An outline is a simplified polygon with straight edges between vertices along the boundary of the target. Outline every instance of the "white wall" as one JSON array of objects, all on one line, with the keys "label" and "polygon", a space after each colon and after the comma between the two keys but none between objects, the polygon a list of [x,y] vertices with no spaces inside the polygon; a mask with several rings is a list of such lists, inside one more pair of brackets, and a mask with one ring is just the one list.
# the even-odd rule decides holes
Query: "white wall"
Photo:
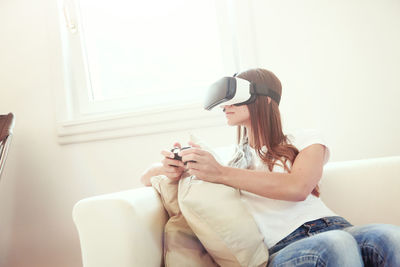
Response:
[{"label": "white wall", "polygon": [[351,0],[323,1],[306,0],[302,1],[284,0],[255,0],[254,11],[258,50],[261,65],[272,69],[281,78],[283,85],[283,98],[281,107],[285,124],[289,128],[298,128],[304,125],[323,129],[333,148],[333,160],[339,160],[365,158],[399,154],[400,148],[397,138],[400,134],[398,101],[400,94],[400,15],[400,2],[395,0],[373,1]]},{"label": "white wall", "polygon": [[[187,132],[177,132],[104,141],[61,146],[57,142],[55,124],[55,90],[62,85],[61,51],[57,28],[56,4],[54,0],[0,0],[0,107],[0,113],[14,112],[17,117],[14,137],[6,167],[0,182],[0,266],[81,266],[79,242],[71,217],[71,211],[75,202],[84,197],[126,189],[139,186],[138,177],[145,167],[159,158],[159,150],[170,145],[172,141],[186,139]],[[400,146],[396,139],[400,134],[398,114],[400,109],[396,103],[400,97],[398,76],[400,68],[400,2],[393,0],[375,1],[371,0],[305,1],[283,0],[267,1],[253,0],[253,8],[259,65],[273,70],[283,82],[282,116],[286,128],[316,127],[324,131],[332,146],[332,161],[398,155]],[[234,129],[222,126],[206,129],[193,129],[196,133],[213,145],[225,145],[234,140]]]}]

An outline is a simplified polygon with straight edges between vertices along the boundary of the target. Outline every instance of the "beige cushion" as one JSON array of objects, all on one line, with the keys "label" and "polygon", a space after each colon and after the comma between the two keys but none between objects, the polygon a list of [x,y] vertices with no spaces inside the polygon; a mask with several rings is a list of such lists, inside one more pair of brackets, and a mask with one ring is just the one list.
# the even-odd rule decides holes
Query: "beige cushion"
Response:
[{"label": "beige cushion", "polygon": [[161,199],[165,208],[168,213],[169,217],[164,229],[164,260],[165,266],[212,266],[217,266],[213,259],[207,252],[191,229],[180,211],[177,198],[178,190],[178,181],[172,181],[163,175],[151,177],[152,186],[160,193]]},{"label": "beige cushion", "polygon": [[193,176],[180,179],[178,194],[179,206],[188,224],[217,263],[222,266],[266,266],[268,259],[268,250],[253,218],[240,199],[240,194],[238,190],[224,185],[206,182],[197,179]]}]

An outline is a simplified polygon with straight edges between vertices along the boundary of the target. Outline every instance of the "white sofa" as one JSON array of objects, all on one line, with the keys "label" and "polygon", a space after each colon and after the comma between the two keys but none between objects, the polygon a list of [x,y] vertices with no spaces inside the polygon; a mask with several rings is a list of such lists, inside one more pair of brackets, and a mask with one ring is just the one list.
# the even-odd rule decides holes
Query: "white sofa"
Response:
[{"label": "white sofa", "polygon": [[[163,227],[167,219],[166,215],[157,193],[150,186],[126,191],[87,198],[80,201],[73,208],[73,218],[79,234],[83,263],[83,267],[108,267],[112,266],[125,267],[141,266],[149,267],[162,265],[162,243]],[[321,196],[325,203],[338,214],[346,218],[354,224],[362,224],[376,222],[400,225],[400,214],[398,205],[400,204],[400,156],[391,157],[329,163],[325,167],[321,187]]]}]

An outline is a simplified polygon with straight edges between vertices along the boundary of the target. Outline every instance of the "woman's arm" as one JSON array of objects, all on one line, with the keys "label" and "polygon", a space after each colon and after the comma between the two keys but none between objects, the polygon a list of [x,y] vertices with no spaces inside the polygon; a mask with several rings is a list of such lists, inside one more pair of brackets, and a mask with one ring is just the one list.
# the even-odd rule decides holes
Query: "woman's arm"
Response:
[{"label": "woman's arm", "polygon": [[183,161],[193,160],[197,163],[189,162],[187,164],[188,172],[203,180],[223,184],[250,192],[258,195],[274,199],[293,201],[301,201],[306,199],[318,183],[322,176],[325,146],[318,144],[313,144],[299,152],[294,162],[290,173],[282,173],[259,171],[235,168],[220,165],[213,157],[210,153],[199,148],[193,148],[181,152]]},{"label": "woman's arm", "polygon": [[162,173],[162,164],[161,162],[157,162],[152,165],[147,169],[145,170],[140,179],[141,183],[145,185],[146,186],[151,186],[151,180],[150,182],[151,177],[159,175],[163,174]]}]

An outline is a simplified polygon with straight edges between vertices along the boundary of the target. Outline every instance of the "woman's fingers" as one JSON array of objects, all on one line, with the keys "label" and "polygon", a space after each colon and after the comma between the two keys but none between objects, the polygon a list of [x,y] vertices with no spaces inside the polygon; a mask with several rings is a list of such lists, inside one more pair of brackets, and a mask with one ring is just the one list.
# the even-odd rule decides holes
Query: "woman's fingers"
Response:
[{"label": "woman's fingers", "polygon": [[176,147],[181,148],[181,144],[179,142],[175,142],[173,146],[174,147]]},{"label": "woman's fingers", "polygon": [[169,178],[180,178],[184,170],[185,169],[181,167],[177,167],[167,166],[168,167],[164,167],[164,174]]},{"label": "woman's fingers", "polygon": [[187,164],[191,162],[202,163],[204,163],[203,157],[197,154],[187,154],[189,155],[182,156],[182,162],[186,163]]},{"label": "woman's fingers", "polygon": [[174,153],[168,150],[162,150],[161,153],[164,157],[170,158],[174,158]]},{"label": "woman's fingers", "polygon": [[184,163],[182,161],[178,160],[171,159],[166,157],[167,158],[165,158],[161,161],[164,166],[166,167],[170,166],[177,167],[184,167]]},{"label": "woman's fingers", "polygon": [[176,167],[169,167],[173,169],[166,169],[166,173],[169,175],[173,175],[177,176],[182,174],[183,170],[182,168]]},{"label": "woman's fingers", "polygon": [[194,147],[191,148],[185,149],[186,150],[181,150],[178,155],[182,157],[182,160],[185,156],[194,154],[192,155],[204,156],[210,153],[200,148]]},{"label": "woman's fingers", "polygon": [[170,173],[178,173],[183,171],[183,168],[179,167],[168,166],[164,167],[165,172]]},{"label": "woman's fingers", "polygon": [[192,170],[201,170],[205,167],[204,166],[203,164],[200,164],[196,162],[187,162],[186,167],[187,169]]},{"label": "woman's fingers", "polygon": [[[164,157],[161,162],[162,164],[162,171],[168,178],[173,179],[180,179],[181,176],[185,169],[184,167],[185,167],[184,163],[180,160],[173,159],[175,158],[175,154],[170,150],[165,149],[161,151],[161,155],[165,156]],[[181,148],[181,144],[179,142],[175,142],[173,146],[173,148]]]},{"label": "woman's fingers", "polygon": [[188,144],[192,147],[202,148],[201,147],[201,146],[191,141],[189,141]]},{"label": "woman's fingers", "polygon": [[174,158],[174,154],[175,153],[171,152],[171,149],[174,148],[179,147],[177,148],[181,148],[181,144],[178,142],[176,142],[172,145],[174,146],[170,149],[169,150],[165,150],[165,149],[161,151],[161,154],[166,157],[173,158]]}]

